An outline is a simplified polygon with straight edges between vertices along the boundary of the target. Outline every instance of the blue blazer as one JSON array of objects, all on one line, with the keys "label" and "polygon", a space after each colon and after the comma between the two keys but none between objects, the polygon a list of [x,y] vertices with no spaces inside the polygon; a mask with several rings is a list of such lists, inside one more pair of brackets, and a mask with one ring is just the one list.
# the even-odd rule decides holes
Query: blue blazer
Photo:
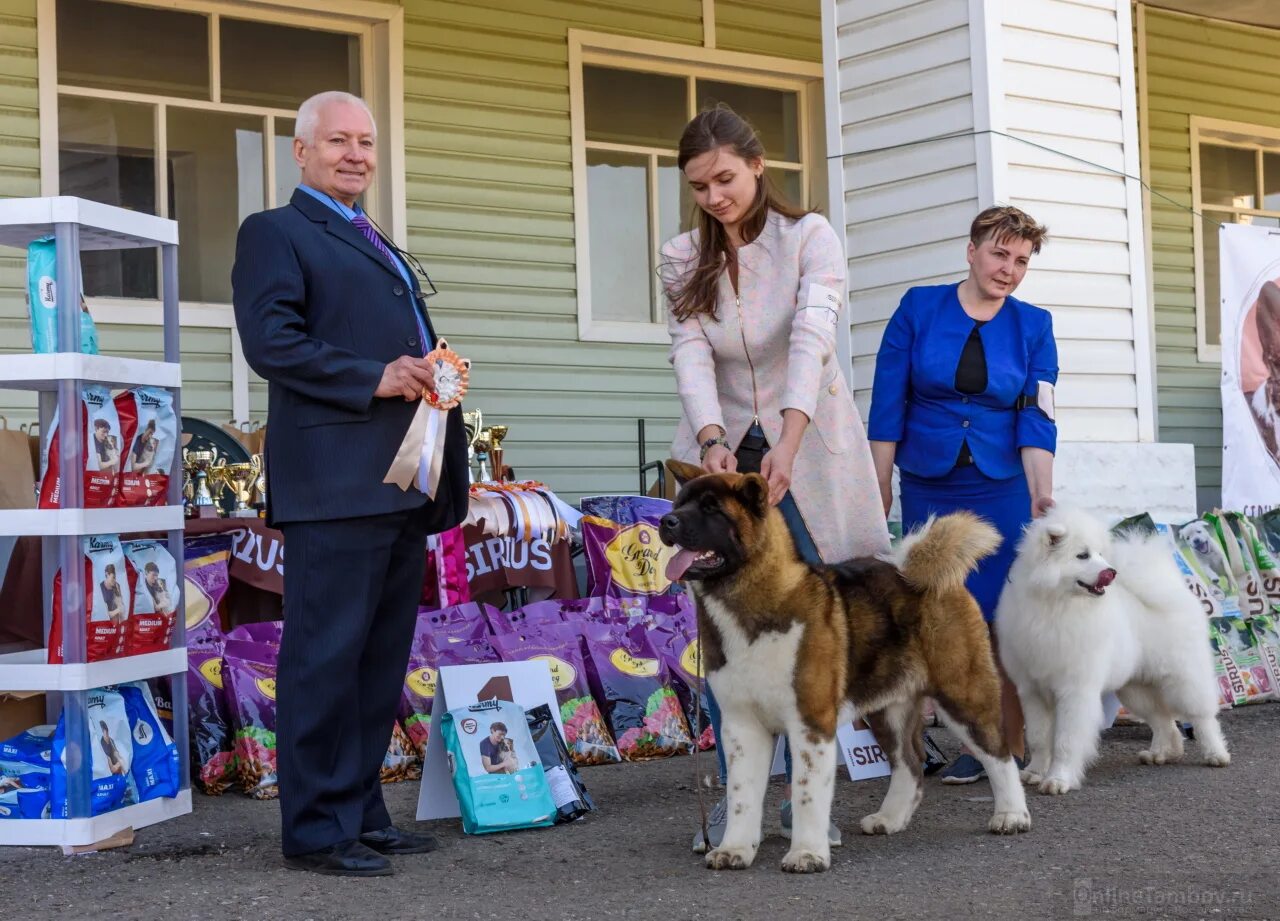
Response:
[{"label": "blue blazer", "polygon": [[[235,315],[247,363],[268,382],[269,416],[266,439],[268,521],[273,524],[366,516],[418,508],[430,501],[414,487],[406,491],[382,481],[411,422],[418,403],[373,397],[386,365],[403,355],[423,355],[420,334],[401,273],[343,216],[304,192],[296,190],[289,205],[249,216],[240,227],[232,276]],[[469,476],[461,408],[449,412],[442,480],[431,508],[431,534],[458,524],[467,513]],[[421,293],[413,277],[414,297]],[[435,341],[428,318],[428,335]]]},{"label": "blue blazer", "polygon": [[868,433],[870,440],[897,442],[896,463],[902,471],[924,477],[941,477],[951,470],[966,437],[977,468],[991,479],[1007,479],[1023,473],[1019,449],[1030,446],[1056,451],[1056,423],[1036,405],[1018,411],[1014,406],[1021,395],[1036,396],[1042,383],[1055,386],[1059,369],[1050,313],[1012,297],[980,331],[987,363],[987,389],[978,395],[963,395],[954,386],[959,357],[974,325],[959,303],[958,284],[912,288],[906,292],[885,331],[877,357]]}]

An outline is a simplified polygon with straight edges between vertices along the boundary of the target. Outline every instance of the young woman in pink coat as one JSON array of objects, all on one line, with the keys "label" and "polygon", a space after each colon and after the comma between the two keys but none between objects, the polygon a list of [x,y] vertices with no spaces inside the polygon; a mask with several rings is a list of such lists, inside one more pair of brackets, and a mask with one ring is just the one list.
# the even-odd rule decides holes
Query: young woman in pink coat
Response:
[{"label": "young woman in pink coat", "polygon": [[[769,481],[771,502],[779,507],[804,560],[830,563],[887,551],[889,538],[870,451],[858,410],[836,359],[835,345],[846,291],[846,262],[838,236],[824,217],[795,208],[780,198],[765,173],[764,150],[753,128],[724,105],[700,113],[685,127],[677,158],[699,210],[697,228],[666,243],[662,249],[662,279],[668,300],[671,355],[683,412],[672,447],[673,457],[700,465],[708,473],[757,470]],[[713,811],[708,831],[714,848],[724,832],[724,800]],[[719,712],[708,692],[710,716],[718,739]],[[789,829],[790,795],[781,808],[784,833]],[[693,849],[701,853],[707,845],[698,831]],[[832,844],[839,844],[840,832],[831,826]],[[718,745],[722,781],[726,770]]]}]

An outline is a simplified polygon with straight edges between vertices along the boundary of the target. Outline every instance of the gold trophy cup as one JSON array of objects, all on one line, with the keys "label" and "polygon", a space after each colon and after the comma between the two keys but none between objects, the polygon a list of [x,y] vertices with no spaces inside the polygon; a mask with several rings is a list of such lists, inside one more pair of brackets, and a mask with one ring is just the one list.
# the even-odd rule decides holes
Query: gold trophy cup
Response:
[{"label": "gold trophy cup", "polygon": [[488,482],[491,478],[488,465],[489,455],[492,449],[491,436],[487,429],[478,434],[474,442],[474,447],[478,463],[477,482]]},{"label": "gold trophy cup", "polygon": [[240,462],[225,466],[224,480],[230,487],[235,498],[235,506],[229,517],[244,518],[257,517],[257,512],[250,507],[251,488],[258,473],[258,468],[251,462]]},{"label": "gold trophy cup", "polygon": [[253,483],[253,497],[252,504],[259,513],[260,517],[265,515],[267,489],[266,485],[265,462],[263,454],[255,454],[251,456],[250,463],[255,472]]},{"label": "gold trophy cup", "polygon": [[211,483],[219,494],[221,491],[219,467],[214,467],[215,454],[210,451],[194,451],[186,453],[186,462],[190,469],[193,483],[191,504],[196,517],[204,518],[219,517],[215,496],[211,489]]},{"label": "gold trophy cup", "polygon": [[491,445],[490,455],[492,460],[493,474],[495,481],[502,482],[505,478],[504,473],[502,441],[508,434],[509,427],[505,425],[494,425],[488,429]]},{"label": "gold trophy cup", "polygon": [[474,483],[474,477],[471,473],[476,457],[476,441],[482,431],[483,419],[481,410],[477,409],[463,412],[463,420],[467,447],[469,476],[471,476]]}]

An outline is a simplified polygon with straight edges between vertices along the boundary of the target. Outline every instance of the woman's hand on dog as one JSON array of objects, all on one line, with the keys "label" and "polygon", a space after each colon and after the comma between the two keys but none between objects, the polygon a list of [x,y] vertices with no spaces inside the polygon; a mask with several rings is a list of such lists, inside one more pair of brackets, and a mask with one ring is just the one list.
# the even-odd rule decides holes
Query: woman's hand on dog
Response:
[{"label": "woman's hand on dog", "polygon": [[702,461],[702,467],[708,474],[732,473],[737,471],[737,460],[734,454],[725,447],[717,444],[708,449]]},{"label": "woman's hand on dog", "polygon": [[1055,506],[1055,502],[1052,496],[1039,496],[1032,499],[1031,511],[1033,519],[1043,517]]},{"label": "woman's hand on dog", "polygon": [[761,466],[761,474],[769,484],[769,504],[776,506],[781,502],[791,485],[796,449],[784,443],[771,449],[765,454]]}]

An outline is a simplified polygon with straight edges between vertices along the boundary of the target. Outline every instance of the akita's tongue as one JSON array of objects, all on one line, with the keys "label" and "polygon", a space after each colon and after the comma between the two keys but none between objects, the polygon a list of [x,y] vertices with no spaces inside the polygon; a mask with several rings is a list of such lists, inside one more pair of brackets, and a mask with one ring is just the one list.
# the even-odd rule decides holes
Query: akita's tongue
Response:
[{"label": "akita's tongue", "polygon": [[679,581],[694,561],[697,555],[695,551],[680,547],[676,547],[677,551],[666,564],[665,577],[671,582]]}]

